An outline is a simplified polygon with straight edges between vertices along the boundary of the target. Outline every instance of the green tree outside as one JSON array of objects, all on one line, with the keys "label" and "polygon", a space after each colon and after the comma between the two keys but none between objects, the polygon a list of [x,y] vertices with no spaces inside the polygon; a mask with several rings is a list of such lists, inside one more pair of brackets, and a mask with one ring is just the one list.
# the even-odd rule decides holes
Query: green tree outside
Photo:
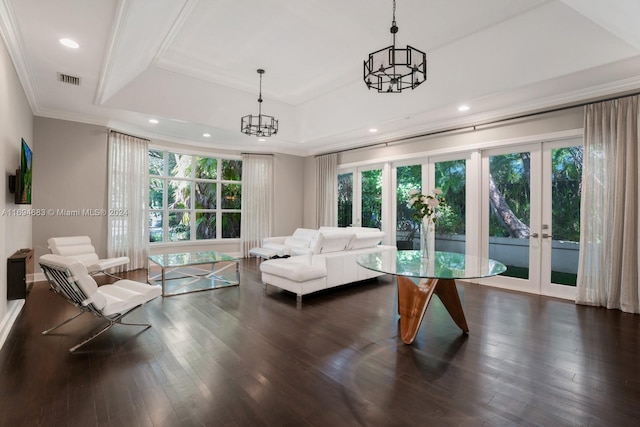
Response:
[{"label": "green tree outside", "polygon": [[[242,178],[242,161],[195,156],[184,154],[149,150],[149,207],[151,211],[149,220],[150,234],[150,242],[190,240],[191,221],[196,220],[196,239],[216,239],[216,209],[240,210],[242,196],[240,182]],[[223,238],[240,238],[240,220],[241,216],[239,212],[221,212]],[[165,191],[167,203],[168,218],[163,218]],[[163,221],[168,221],[168,236],[163,235]],[[218,191],[221,191],[221,206],[217,205]],[[192,218],[192,209],[196,209],[195,218]]]}]

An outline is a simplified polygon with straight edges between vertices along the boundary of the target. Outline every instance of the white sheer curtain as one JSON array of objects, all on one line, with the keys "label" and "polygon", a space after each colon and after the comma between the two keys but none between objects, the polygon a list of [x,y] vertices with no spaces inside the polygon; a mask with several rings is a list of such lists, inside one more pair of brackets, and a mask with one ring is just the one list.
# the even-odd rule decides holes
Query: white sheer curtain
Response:
[{"label": "white sheer curtain", "polygon": [[273,155],[243,154],[242,175],[242,205],[241,228],[241,247],[242,257],[248,257],[250,249],[261,246],[262,238],[271,236],[272,228],[273,194]]},{"label": "white sheer curtain", "polygon": [[337,154],[333,153],[316,157],[316,195],[317,199],[316,220],[317,227],[324,226],[337,226]]},{"label": "white sheer curtain", "polygon": [[130,258],[129,270],[146,268],[148,252],[148,191],[149,187],[148,176],[148,151],[149,141],[131,136],[111,131],[109,135],[109,140],[108,227],[108,257],[126,256]]},{"label": "white sheer curtain", "polygon": [[585,134],[581,215],[581,241],[576,303],[613,308],[632,313],[640,312],[638,273],[640,259],[638,251],[639,233],[639,178],[638,171],[640,164],[638,147],[640,140],[638,129],[640,97],[633,96],[586,106],[584,128]]}]

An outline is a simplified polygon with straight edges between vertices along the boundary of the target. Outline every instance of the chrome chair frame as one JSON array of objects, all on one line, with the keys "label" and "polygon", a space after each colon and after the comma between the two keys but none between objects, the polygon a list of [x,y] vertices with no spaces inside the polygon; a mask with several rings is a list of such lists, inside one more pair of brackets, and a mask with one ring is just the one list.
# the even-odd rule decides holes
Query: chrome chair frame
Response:
[{"label": "chrome chair frame", "polygon": [[69,269],[40,263],[52,291],[56,293],[80,310],[80,312],[53,327],[42,332],[42,335],[46,335],[58,328],[70,322],[85,313],[90,313],[101,319],[108,321],[107,325],[83,341],[68,350],[72,353],[108,330],[116,324],[132,326],[145,326],[141,332],[151,327],[151,324],[128,323],[121,321],[124,317],[144,304],[137,305],[121,313],[116,313],[109,316],[105,315],[92,303],[86,303],[88,297],[80,287]]}]

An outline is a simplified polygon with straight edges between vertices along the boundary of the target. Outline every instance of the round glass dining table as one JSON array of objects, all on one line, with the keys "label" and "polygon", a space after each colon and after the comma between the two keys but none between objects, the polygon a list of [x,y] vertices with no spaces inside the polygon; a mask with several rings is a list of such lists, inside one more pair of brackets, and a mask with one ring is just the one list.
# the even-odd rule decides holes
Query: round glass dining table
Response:
[{"label": "round glass dining table", "polygon": [[396,280],[398,291],[398,311],[400,315],[400,325],[401,337],[404,343],[410,344],[414,341],[430,300],[434,293],[438,296],[454,321],[467,334],[469,330],[455,283],[455,279],[474,279],[498,275],[506,271],[506,266],[499,262],[488,258],[457,253],[438,251],[433,252],[427,260],[421,251],[398,251],[394,253],[371,253],[358,256],[357,263],[361,266],[368,269],[396,276]]}]

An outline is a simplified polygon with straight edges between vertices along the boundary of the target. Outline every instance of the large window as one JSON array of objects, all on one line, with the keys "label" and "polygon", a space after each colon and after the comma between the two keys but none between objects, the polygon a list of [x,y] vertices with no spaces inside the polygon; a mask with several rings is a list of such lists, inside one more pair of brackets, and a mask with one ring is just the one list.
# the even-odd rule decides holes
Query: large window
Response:
[{"label": "large window", "polygon": [[242,160],[204,157],[196,155],[155,150],[149,150],[149,242],[168,242],[234,238],[240,238],[241,194]]}]

